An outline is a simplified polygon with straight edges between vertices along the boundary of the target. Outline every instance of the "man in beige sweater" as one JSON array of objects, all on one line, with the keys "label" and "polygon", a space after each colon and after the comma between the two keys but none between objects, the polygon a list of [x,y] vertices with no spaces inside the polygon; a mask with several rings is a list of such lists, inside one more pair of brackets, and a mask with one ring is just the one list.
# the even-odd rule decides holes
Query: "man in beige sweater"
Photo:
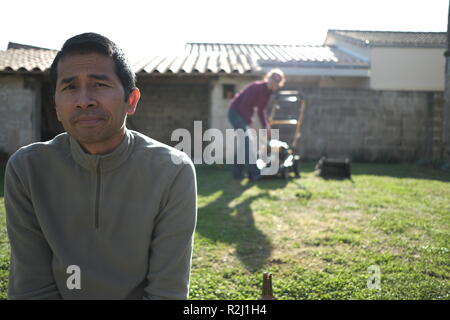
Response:
[{"label": "man in beige sweater", "polygon": [[188,293],[193,237],[197,213],[195,168],[186,154],[125,127],[126,117],[135,112],[140,96],[133,74],[121,50],[107,38],[93,32],[69,38],[55,58],[50,71],[55,91],[55,104],[58,119],[67,131],[46,142],[31,144],[18,150],[8,161],[5,176],[5,201],[8,234],[11,246],[11,256],[8,299],[187,299]]}]

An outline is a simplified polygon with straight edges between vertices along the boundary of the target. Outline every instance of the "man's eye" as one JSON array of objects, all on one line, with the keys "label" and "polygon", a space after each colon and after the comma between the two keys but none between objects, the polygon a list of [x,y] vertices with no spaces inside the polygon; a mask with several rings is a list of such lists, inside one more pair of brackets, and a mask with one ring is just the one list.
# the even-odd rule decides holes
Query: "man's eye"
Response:
[{"label": "man's eye", "polygon": [[71,90],[75,88],[76,87],[72,84],[70,85],[66,85],[68,86],[63,87],[62,91],[69,90]]},{"label": "man's eye", "polygon": [[101,87],[108,87],[108,85],[104,83],[96,83],[96,86]]}]

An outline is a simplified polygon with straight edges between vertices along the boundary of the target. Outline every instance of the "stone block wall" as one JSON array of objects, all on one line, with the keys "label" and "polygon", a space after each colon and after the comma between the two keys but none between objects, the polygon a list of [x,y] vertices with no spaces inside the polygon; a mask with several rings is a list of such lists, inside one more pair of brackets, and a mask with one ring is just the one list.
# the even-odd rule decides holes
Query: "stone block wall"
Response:
[{"label": "stone block wall", "polygon": [[138,78],[137,85],[141,92],[141,98],[136,113],[128,119],[128,127],[143,133],[159,141],[173,146],[179,143],[170,141],[172,132],[176,129],[181,128],[189,129],[193,138],[194,130],[194,121],[202,121],[204,131],[209,127],[209,119],[210,85],[206,78],[191,78],[181,79],[176,77],[172,78],[166,78],[148,77],[142,76]]},{"label": "stone block wall", "polygon": [[[450,162],[450,44],[449,48],[446,52],[446,62],[445,83],[444,104],[442,112],[444,120],[443,137],[443,160]],[[447,32],[450,38],[450,31]],[[450,7],[449,10],[450,13]],[[450,28],[450,23],[449,26]]]},{"label": "stone block wall", "polygon": [[1,121],[0,130],[0,150],[9,154],[13,153],[22,146],[39,141],[40,137],[41,92],[39,80],[33,77],[21,75],[0,75],[0,117]]},{"label": "stone block wall", "polygon": [[[299,90],[306,99],[306,108],[300,143],[298,151],[304,158],[317,159],[323,156],[336,157],[349,157],[355,160],[382,161],[398,160],[403,161],[414,161],[420,159],[444,161],[449,159],[448,138],[450,134],[448,102],[445,106],[444,92],[378,91],[366,89],[305,87],[304,84],[290,82],[286,88]],[[164,143],[171,145],[179,144],[170,139],[172,132],[179,128],[186,128],[194,135],[194,121],[202,121],[204,131],[213,124],[211,106],[214,96],[213,83],[218,80],[200,76],[196,77],[154,77],[138,76],[138,86],[141,91],[141,99],[135,115],[129,117],[128,126]],[[42,79],[29,75],[5,75],[0,75],[0,150],[11,154],[24,145],[40,140],[42,102],[41,91]],[[280,139],[291,143],[295,127],[284,127],[280,127]],[[277,114],[277,118],[296,118],[298,108],[282,108]],[[225,116],[220,130],[229,127]]]},{"label": "stone block wall", "polygon": [[[290,84],[290,88],[299,90],[304,96],[307,103],[301,137],[299,152],[305,158],[317,159],[323,156],[336,157],[349,157],[356,160],[409,161],[420,159],[437,160],[442,156],[443,148],[443,92],[437,92],[377,91],[366,89],[314,88],[304,88]],[[280,127],[281,140],[291,141],[294,128]],[[283,115],[284,110],[282,106],[278,114],[278,118],[289,117],[289,114]]]}]

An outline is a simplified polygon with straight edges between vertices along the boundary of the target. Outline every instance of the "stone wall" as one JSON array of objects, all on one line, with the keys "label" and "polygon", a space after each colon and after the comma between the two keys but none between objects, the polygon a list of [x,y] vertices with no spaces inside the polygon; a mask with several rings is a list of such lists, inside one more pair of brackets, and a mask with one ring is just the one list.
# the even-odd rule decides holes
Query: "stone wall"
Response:
[{"label": "stone wall", "polygon": [[[409,161],[420,159],[439,160],[443,152],[443,92],[379,91],[361,89],[313,88],[305,88],[291,84],[289,88],[299,90],[304,96],[307,103],[301,137],[299,152],[305,158],[316,159],[322,156],[337,157],[349,157],[356,160]],[[281,140],[291,141],[294,129],[285,127],[280,127]],[[278,118],[288,117],[288,108],[282,107],[277,115]]]},{"label": "stone wall", "polygon": [[[443,114],[444,122],[443,134],[444,138],[443,139],[444,149],[443,156],[443,160],[450,162],[450,40],[449,42],[449,48],[446,52],[446,63],[445,80],[445,84],[446,88],[445,89]],[[448,32],[448,38],[450,38],[450,29]],[[450,28],[450,18],[449,20],[449,30]],[[449,9],[449,15],[450,13],[450,7]]]},{"label": "stone wall", "polygon": [[[450,154],[448,144],[444,139],[449,136],[449,111],[444,106],[444,92],[382,91],[365,89],[305,87],[304,84],[291,82],[286,89],[297,89],[304,95],[307,103],[299,151],[304,158],[317,159],[323,156],[336,157],[349,157],[355,160],[412,161],[420,159],[433,160],[448,160]],[[172,132],[179,128],[187,128],[193,136],[194,120],[202,121],[204,131],[214,123],[211,118],[211,106],[213,94],[212,85],[216,80],[203,77],[154,77],[138,76],[138,85],[142,96],[135,115],[129,117],[128,128],[136,130],[164,143],[175,145],[179,142],[170,140]],[[0,75],[0,149],[10,154],[22,146],[40,140],[41,118],[41,79],[33,76],[17,75]],[[295,127],[280,127],[281,140],[291,143]],[[277,115],[278,118],[295,118],[298,108],[282,108]],[[220,129],[229,127],[227,122]],[[225,116],[222,121],[228,122]]]},{"label": "stone wall", "polygon": [[174,130],[180,128],[187,128],[193,137],[194,121],[198,120],[202,121],[205,130],[209,124],[209,104],[210,86],[206,78],[180,78],[176,77],[172,78],[162,78],[140,76],[138,79],[137,85],[141,92],[141,99],[135,114],[128,119],[128,128],[134,129],[159,141],[173,146],[179,143],[170,141],[171,134]]},{"label": "stone wall", "polygon": [[34,77],[18,75],[0,75],[0,143],[0,151],[11,154],[22,146],[32,143],[40,140],[41,100],[41,96],[40,81]]}]

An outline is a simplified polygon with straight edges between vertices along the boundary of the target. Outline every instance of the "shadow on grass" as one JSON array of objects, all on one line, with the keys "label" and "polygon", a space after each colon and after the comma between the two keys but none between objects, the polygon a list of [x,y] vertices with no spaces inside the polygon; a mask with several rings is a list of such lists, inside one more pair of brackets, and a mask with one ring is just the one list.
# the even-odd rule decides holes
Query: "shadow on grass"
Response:
[{"label": "shadow on grass", "polygon": [[[350,167],[352,177],[353,176],[361,175],[384,176],[399,178],[421,179],[428,180],[433,180],[445,182],[450,182],[450,171],[423,166],[415,164],[401,163],[364,162],[351,162]],[[301,163],[302,172],[310,173],[314,172],[317,161],[306,161]],[[334,180],[333,178],[328,180]]]},{"label": "shadow on grass", "polygon": [[421,166],[414,164],[403,164],[381,163],[356,163],[351,165],[351,171],[352,175],[365,175],[386,176],[398,178],[406,178],[430,180],[435,180],[445,182],[450,182],[450,172],[439,169]]},{"label": "shadow on grass", "polygon": [[[262,180],[255,183],[245,180],[241,182],[231,178],[231,167],[225,166],[196,166],[198,181],[198,194],[203,198],[211,197],[205,206],[199,205],[197,228],[196,231],[204,237],[214,242],[221,242],[235,245],[237,257],[249,271],[254,272],[259,270],[266,264],[272,253],[273,246],[268,237],[255,226],[254,215],[251,206],[254,201],[261,198],[270,199],[269,190],[284,187],[287,182],[279,179]],[[252,196],[240,198],[245,191],[255,185],[264,191]]]}]

